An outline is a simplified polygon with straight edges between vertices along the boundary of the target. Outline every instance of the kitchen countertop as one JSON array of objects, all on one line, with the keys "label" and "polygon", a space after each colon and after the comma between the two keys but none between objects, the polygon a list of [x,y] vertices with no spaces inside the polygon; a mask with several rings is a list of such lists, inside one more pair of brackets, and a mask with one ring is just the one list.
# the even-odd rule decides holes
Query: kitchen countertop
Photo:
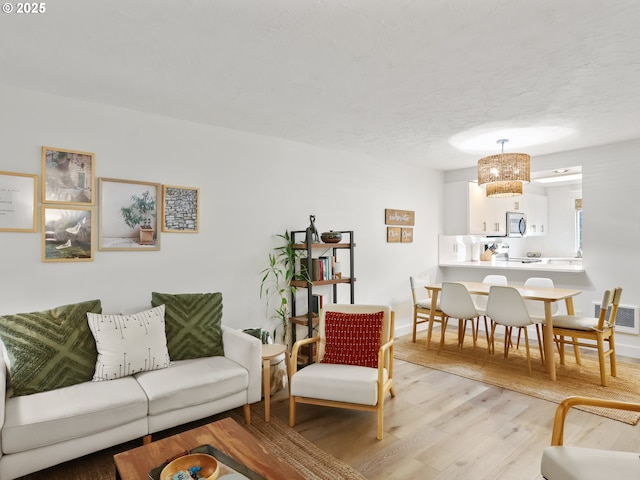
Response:
[{"label": "kitchen countertop", "polygon": [[[546,259],[537,263],[524,263],[516,261],[497,260],[485,261],[472,261],[445,263],[440,263],[439,267],[472,268],[486,268],[495,269],[518,270],[527,270],[557,272],[584,272],[583,263],[577,259],[570,259]],[[568,262],[577,262],[572,264]]]}]

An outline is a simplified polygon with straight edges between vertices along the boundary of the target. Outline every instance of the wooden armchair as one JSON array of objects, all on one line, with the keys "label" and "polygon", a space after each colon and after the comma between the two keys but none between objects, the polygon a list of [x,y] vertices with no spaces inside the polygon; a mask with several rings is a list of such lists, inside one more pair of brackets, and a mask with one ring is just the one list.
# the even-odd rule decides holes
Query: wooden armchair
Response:
[{"label": "wooden armchair", "polygon": [[[387,305],[344,305],[334,304],[325,306],[320,317],[318,336],[296,342],[292,348],[289,423],[292,428],[295,424],[297,403],[317,405],[377,412],[377,439],[383,439],[383,414],[384,402],[387,392],[395,396],[393,381],[393,348],[394,314]],[[315,362],[297,371],[297,359],[300,346],[314,344]]]},{"label": "wooden armchair", "polygon": [[554,420],[551,445],[544,450],[541,463],[541,475],[548,480],[590,480],[612,478],[619,480],[640,480],[640,452],[628,452],[603,450],[591,448],[564,446],[564,425],[567,414],[572,407],[580,405],[636,411],[640,412],[640,403],[634,403],[575,396],[564,399],[557,408]]}]

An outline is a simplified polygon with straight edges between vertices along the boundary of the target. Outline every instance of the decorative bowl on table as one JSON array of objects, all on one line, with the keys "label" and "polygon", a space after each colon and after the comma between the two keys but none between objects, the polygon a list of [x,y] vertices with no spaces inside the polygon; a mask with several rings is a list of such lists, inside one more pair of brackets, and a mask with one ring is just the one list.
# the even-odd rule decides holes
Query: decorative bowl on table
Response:
[{"label": "decorative bowl on table", "polygon": [[[189,454],[180,457],[172,461],[163,468],[160,474],[160,480],[189,480],[195,478],[207,480],[214,480],[218,479],[219,469],[218,461],[213,456],[205,454]],[[191,472],[195,472],[196,476],[191,476]]]},{"label": "decorative bowl on table", "polygon": [[325,243],[339,243],[342,239],[342,234],[339,232],[335,232],[332,230],[328,232],[323,232],[321,235],[321,240]]}]

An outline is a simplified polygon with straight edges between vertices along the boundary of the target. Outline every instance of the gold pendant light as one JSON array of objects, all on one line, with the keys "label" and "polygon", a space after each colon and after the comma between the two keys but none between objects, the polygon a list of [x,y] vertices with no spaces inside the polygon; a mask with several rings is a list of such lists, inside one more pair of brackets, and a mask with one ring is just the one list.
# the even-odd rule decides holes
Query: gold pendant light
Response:
[{"label": "gold pendant light", "polygon": [[478,161],[478,185],[486,185],[486,193],[487,197],[509,197],[523,194],[522,184],[530,182],[530,155],[523,153],[504,153],[504,143],[508,142],[507,138],[496,141],[502,146],[502,153],[485,157]]}]

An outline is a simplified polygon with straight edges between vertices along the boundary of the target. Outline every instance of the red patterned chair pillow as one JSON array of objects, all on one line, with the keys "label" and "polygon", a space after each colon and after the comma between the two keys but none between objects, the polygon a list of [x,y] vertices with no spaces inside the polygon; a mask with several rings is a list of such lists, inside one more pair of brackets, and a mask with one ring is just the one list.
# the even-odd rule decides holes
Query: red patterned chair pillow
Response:
[{"label": "red patterned chair pillow", "polygon": [[330,311],[325,313],[325,353],[321,363],[342,364],[356,365],[374,368],[378,368],[378,355],[381,344],[381,337],[384,312],[368,313],[345,313]]}]

